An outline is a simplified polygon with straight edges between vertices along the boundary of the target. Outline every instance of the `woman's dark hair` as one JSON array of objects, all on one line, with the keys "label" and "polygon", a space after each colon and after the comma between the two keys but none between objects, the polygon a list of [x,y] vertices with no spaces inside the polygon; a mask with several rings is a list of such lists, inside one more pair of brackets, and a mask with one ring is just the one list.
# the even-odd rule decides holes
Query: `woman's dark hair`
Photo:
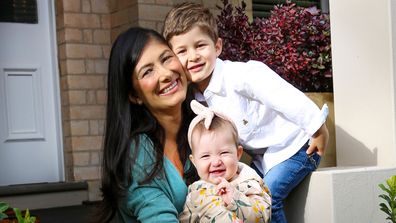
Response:
[{"label": "woman's dark hair", "polygon": [[[101,190],[103,199],[100,207],[98,219],[101,222],[109,222],[115,215],[117,211],[119,203],[131,183],[131,169],[134,163],[137,152],[139,143],[139,134],[144,133],[149,137],[153,144],[155,152],[154,156],[155,160],[154,168],[143,181],[138,183],[143,184],[149,182],[160,173],[163,171],[164,142],[165,138],[164,130],[151,113],[147,110],[145,106],[131,103],[129,99],[129,94],[135,94],[132,84],[132,74],[139,60],[144,48],[149,41],[154,39],[167,45],[166,41],[160,34],[153,30],[137,27],[129,29],[118,36],[113,45],[111,50],[108,73],[108,80],[107,111],[103,152],[102,163],[102,179]],[[182,107],[183,111],[182,124],[178,133],[177,139],[178,149],[183,166],[188,158],[190,151],[187,140],[187,133],[188,125],[193,116],[188,104],[191,99],[190,92],[188,98],[183,103]],[[195,180],[197,176],[192,164],[191,168],[185,173],[185,177],[188,184]],[[134,143],[137,150],[130,152],[131,143]]]}]

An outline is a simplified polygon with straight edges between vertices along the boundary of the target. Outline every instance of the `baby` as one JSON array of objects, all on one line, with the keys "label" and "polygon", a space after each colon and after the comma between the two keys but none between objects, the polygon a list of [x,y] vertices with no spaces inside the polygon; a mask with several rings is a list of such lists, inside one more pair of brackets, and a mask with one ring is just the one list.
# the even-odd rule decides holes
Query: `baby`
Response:
[{"label": "baby", "polygon": [[180,222],[269,222],[271,210],[271,198],[269,192],[262,179],[254,170],[244,163],[238,162],[244,150],[239,143],[237,130],[233,122],[225,116],[204,106],[194,100],[191,103],[191,108],[197,115],[192,121],[189,127],[188,134],[188,139],[192,152],[190,159],[196,168],[199,176],[200,180],[190,185],[186,201],[183,212],[179,216]]}]

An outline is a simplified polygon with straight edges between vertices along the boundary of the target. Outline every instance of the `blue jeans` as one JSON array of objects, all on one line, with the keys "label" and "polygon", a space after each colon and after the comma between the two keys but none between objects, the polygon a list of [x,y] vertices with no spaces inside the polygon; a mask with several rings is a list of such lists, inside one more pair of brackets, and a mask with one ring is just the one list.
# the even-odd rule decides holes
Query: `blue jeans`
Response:
[{"label": "blue jeans", "polygon": [[[286,217],[283,209],[284,207],[283,201],[289,194],[306,176],[317,168],[319,164],[321,157],[316,153],[310,156],[306,155],[306,149],[308,148],[308,144],[305,144],[297,153],[288,159],[270,169],[264,177],[264,181],[270,190],[272,197],[272,210],[271,223],[287,223]],[[254,165],[251,166],[260,174],[260,173]]]}]

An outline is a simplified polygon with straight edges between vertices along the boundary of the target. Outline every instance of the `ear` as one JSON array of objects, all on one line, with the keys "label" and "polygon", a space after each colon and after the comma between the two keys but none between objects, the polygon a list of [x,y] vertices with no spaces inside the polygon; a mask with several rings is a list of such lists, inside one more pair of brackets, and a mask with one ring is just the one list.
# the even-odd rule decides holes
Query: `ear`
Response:
[{"label": "ear", "polygon": [[194,158],[192,154],[190,154],[189,157],[190,161],[192,162],[195,167],[196,167]]},{"label": "ear", "polygon": [[237,155],[239,161],[243,153],[243,147],[240,145],[238,145],[237,150]]},{"label": "ear", "polygon": [[133,93],[129,93],[128,98],[129,96],[129,101],[134,104],[142,105],[142,103],[143,103],[141,99],[133,95],[131,94]]},{"label": "ear", "polygon": [[222,39],[220,38],[218,38],[215,44],[216,53],[217,57],[221,54],[222,50]]}]

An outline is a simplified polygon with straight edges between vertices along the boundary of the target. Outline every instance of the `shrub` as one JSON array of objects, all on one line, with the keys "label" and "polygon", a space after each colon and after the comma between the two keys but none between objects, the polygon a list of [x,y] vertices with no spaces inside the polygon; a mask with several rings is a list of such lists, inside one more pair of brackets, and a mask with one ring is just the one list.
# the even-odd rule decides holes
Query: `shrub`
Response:
[{"label": "shrub", "polygon": [[385,193],[378,196],[387,202],[385,203],[380,203],[380,210],[381,210],[387,215],[386,219],[391,221],[392,223],[396,223],[396,175],[392,175],[389,179],[386,180],[386,187],[383,183],[379,184],[380,189],[384,191]]},{"label": "shrub", "polygon": [[296,6],[294,3],[287,3],[284,5],[276,5],[272,11],[269,18],[256,18],[250,23],[245,11],[246,5],[243,1],[241,6],[233,6],[226,0],[222,0],[223,6],[217,6],[221,11],[217,18],[219,31],[219,35],[223,40],[223,51],[219,58],[226,60],[241,61],[256,60],[264,62],[266,64],[283,78],[297,88],[304,92],[333,92],[332,81],[331,47],[330,34],[330,23],[329,16],[319,10],[315,7],[305,8]]}]

